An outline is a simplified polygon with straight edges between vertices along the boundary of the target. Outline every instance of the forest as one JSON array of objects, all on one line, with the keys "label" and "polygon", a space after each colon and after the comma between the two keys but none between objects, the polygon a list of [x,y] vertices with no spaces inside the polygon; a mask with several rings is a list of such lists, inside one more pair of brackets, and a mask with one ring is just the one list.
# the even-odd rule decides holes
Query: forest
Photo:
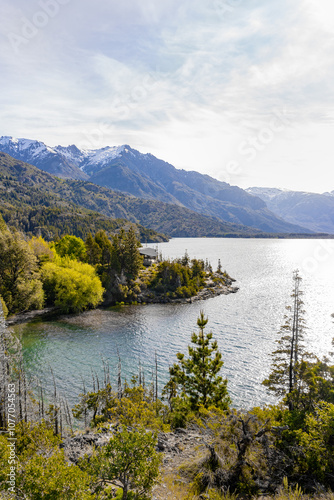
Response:
[{"label": "forest", "polygon": [[50,307],[61,313],[78,312],[104,304],[114,303],[118,300],[134,299],[136,288],[135,281],[142,266],[142,258],[138,251],[140,244],[132,227],[126,232],[122,229],[109,238],[104,230],[98,231],[93,238],[90,233],[85,241],[75,235],[66,235],[54,241],[48,242],[40,236],[29,238],[22,233],[9,230],[2,219],[0,221],[0,293],[5,315],[11,315],[22,312]]},{"label": "forest", "polygon": [[[197,332],[192,333],[187,353],[178,353],[175,361],[169,369],[169,379],[164,388],[158,388],[157,370],[159,361],[156,355],[151,379],[146,381],[141,366],[130,382],[122,377],[122,360],[119,359],[117,384],[112,388],[109,363],[102,358],[103,380],[93,373],[90,389],[85,383],[76,407],[70,409],[66,398],[59,393],[55,378],[53,394],[46,394],[43,383],[29,378],[25,371],[20,343],[6,327],[1,311],[0,340],[1,385],[0,402],[0,458],[1,464],[0,481],[2,498],[29,499],[153,499],[176,498],[181,500],[270,498],[285,499],[333,498],[334,478],[334,375],[333,352],[322,360],[305,349],[306,328],[303,308],[301,278],[297,270],[293,275],[292,295],[282,327],[278,333],[270,373],[263,384],[277,396],[277,404],[245,410],[234,409],[228,389],[228,380],[223,377],[223,355],[212,333],[207,331],[208,320],[202,311],[197,320]],[[111,263],[114,270],[124,269],[128,276],[135,276],[136,268],[106,252],[104,261],[100,253],[101,245],[92,237],[87,245],[71,245],[72,239],[59,242],[56,261],[44,258],[48,287],[63,271],[63,258],[71,272],[79,272],[68,255],[79,257],[86,251],[90,262],[99,262],[101,276]],[[125,245],[124,235],[113,244]],[[82,451],[78,454],[73,452],[79,444]],[[85,277],[96,278],[86,270]]]}]

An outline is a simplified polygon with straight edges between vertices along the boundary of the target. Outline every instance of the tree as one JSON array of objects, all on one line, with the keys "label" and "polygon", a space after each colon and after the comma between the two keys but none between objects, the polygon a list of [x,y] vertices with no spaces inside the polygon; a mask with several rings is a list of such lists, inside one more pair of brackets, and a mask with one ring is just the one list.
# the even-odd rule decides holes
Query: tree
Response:
[{"label": "tree", "polygon": [[143,259],[138,249],[141,245],[139,241],[136,236],[134,229],[131,227],[125,236],[124,241],[124,272],[129,280],[134,280],[137,278],[139,271],[142,267]]},{"label": "tree", "polygon": [[8,231],[7,225],[6,224],[1,214],[0,215],[0,230],[1,232],[5,232]]},{"label": "tree", "polygon": [[77,312],[82,311],[90,307],[96,307],[102,300],[104,291],[101,282],[94,269],[91,265],[71,260],[67,258],[62,259],[58,257],[54,262],[48,262],[43,266],[42,271],[43,285],[48,303],[51,305],[55,305],[65,312],[73,311]]},{"label": "tree", "polygon": [[298,465],[299,473],[306,475],[313,476],[323,484],[328,484],[332,489],[334,485],[333,469],[334,471],[334,405],[326,402],[320,402],[316,407],[314,413],[307,415],[303,429],[298,430],[297,434],[298,438],[298,443],[302,450],[299,456]]},{"label": "tree", "polygon": [[[15,464],[16,470],[16,482],[15,489],[21,494],[14,498],[28,498],[32,500],[48,499],[79,500],[93,500],[94,496],[90,493],[90,479],[87,473],[80,470],[78,466],[69,465],[65,458],[64,451],[59,449],[60,439],[54,436],[52,430],[46,423],[42,422],[38,424],[23,424],[15,428],[16,444]],[[8,437],[3,435],[0,439],[0,491],[8,488],[8,481],[9,463],[9,444]]]},{"label": "tree", "polygon": [[[22,407],[22,402],[19,398],[17,391],[19,384],[15,384],[19,372],[19,368],[22,362],[22,349],[19,339],[14,335],[6,327],[2,304],[0,304],[0,429],[8,429],[8,417],[11,410],[9,411],[11,404],[16,402],[16,408]],[[17,416],[17,420],[19,420],[21,411],[19,409]]]},{"label": "tree", "polygon": [[55,254],[55,250],[50,248],[50,245],[40,236],[38,237],[33,237],[29,242],[29,246],[32,250],[38,261],[39,265],[41,265],[46,262],[54,260]]},{"label": "tree", "polygon": [[[109,269],[111,265],[113,249],[112,244],[105,232],[101,230],[95,235],[94,240],[95,244],[98,245],[99,251],[99,259],[95,262],[104,268]],[[91,250],[97,252],[97,247],[93,246]]]},{"label": "tree", "polygon": [[100,263],[102,257],[102,253],[101,249],[99,245],[96,241],[96,236],[94,239],[93,237],[91,233],[90,233],[86,239],[85,244],[88,263],[92,265],[96,265]]},{"label": "tree", "polygon": [[19,233],[12,233],[6,231],[0,233],[0,294],[3,298],[10,314],[21,311],[32,309],[37,309],[43,306],[44,297],[39,273],[37,260],[30,247]]},{"label": "tree", "polygon": [[290,410],[293,410],[292,393],[298,389],[298,385],[301,381],[299,376],[302,357],[307,355],[304,349],[303,342],[305,323],[303,315],[304,311],[302,308],[304,302],[300,299],[303,292],[300,289],[301,278],[297,269],[293,274],[293,282],[292,305],[285,308],[290,312],[285,317],[285,322],[282,326],[279,333],[280,337],[276,340],[278,347],[272,354],[272,370],[268,378],[262,382],[265,385],[278,396],[287,396],[288,405]]},{"label": "tree", "polygon": [[123,489],[123,500],[127,500],[128,496],[129,490],[135,490],[138,496],[146,494],[149,492],[159,476],[159,466],[161,462],[161,458],[156,450],[157,438],[156,434],[149,432],[142,428],[132,430],[122,429],[113,436],[105,447],[97,452],[95,457],[91,458],[88,467],[91,471],[95,471],[96,476],[105,482],[119,481]]},{"label": "tree", "polygon": [[84,242],[82,239],[72,235],[66,235],[58,241],[55,245],[56,252],[62,257],[66,257],[67,256],[71,258],[71,259],[75,259],[80,261],[85,262],[87,258],[86,251],[86,247]]},{"label": "tree", "polygon": [[180,353],[177,354],[178,362],[173,365],[170,369],[170,380],[165,388],[165,393],[172,391],[172,397],[177,396],[180,387],[181,388],[180,399],[189,403],[191,410],[198,410],[200,406],[207,408],[213,406],[223,409],[227,409],[230,403],[227,388],[227,380],[222,378],[219,374],[223,365],[222,356],[218,348],[217,341],[212,341],[212,333],[205,334],[204,331],[209,319],[205,318],[202,310],[197,321],[199,329],[199,334],[193,333],[191,340],[194,347],[188,346],[189,359],[185,359],[184,354]]}]

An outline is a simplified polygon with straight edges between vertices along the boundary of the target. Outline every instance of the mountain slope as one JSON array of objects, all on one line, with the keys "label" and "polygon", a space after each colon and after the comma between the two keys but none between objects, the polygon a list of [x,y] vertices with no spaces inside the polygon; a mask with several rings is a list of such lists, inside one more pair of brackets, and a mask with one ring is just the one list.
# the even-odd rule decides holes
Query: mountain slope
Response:
[{"label": "mountain slope", "polygon": [[[228,184],[199,173],[180,170],[150,154],[143,154],[133,149],[129,145],[102,148],[97,150],[87,150],[79,149],[74,145],[67,147],[58,146],[53,148],[38,143],[32,148],[35,152],[24,159],[21,154],[28,152],[27,140],[4,137],[0,139],[0,149],[11,154],[16,158],[25,160],[42,169],[63,177],[79,179],[85,178],[98,185],[146,199],[172,203],[204,215],[217,218],[224,222],[256,228],[260,231],[278,233],[307,233],[311,231],[285,221],[271,212],[260,198],[251,195],[240,188]],[[57,163],[61,170],[57,172]]]},{"label": "mountain slope", "polygon": [[[13,223],[19,221],[19,226],[39,228],[39,221],[43,220],[45,229],[48,225],[48,215],[54,225],[56,216],[59,212],[58,231],[60,225],[66,228],[69,224],[68,219],[73,213],[83,221],[85,216],[94,220],[98,225],[97,230],[101,228],[99,224],[100,219],[104,224],[118,222],[117,227],[130,223],[138,224],[143,239],[153,240],[152,230],[172,236],[187,236],[191,237],[216,236],[251,236],[259,235],[260,231],[246,227],[222,222],[214,218],[201,215],[179,206],[160,202],[153,200],[145,200],[121,194],[85,181],[59,179],[33,166],[15,159],[4,153],[0,153],[0,211],[4,216],[5,220]],[[162,237],[155,234],[156,239]],[[38,215],[36,224],[36,211]],[[145,230],[142,226],[150,228]],[[76,226],[81,224],[76,221]]]},{"label": "mountain slope", "polygon": [[294,224],[299,224],[315,232],[322,232],[334,234],[334,196],[330,193],[321,194],[286,190],[267,188],[260,188],[254,187],[247,189],[248,193],[258,196],[267,204],[268,208],[279,216]]},{"label": "mountain slope", "polygon": [[[97,166],[95,171],[89,170],[83,165],[83,170],[90,174],[90,181],[100,185],[145,198],[177,203],[204,215],[215,216],[221,220],[256,228],[266,232],[310,232],[298,226],[290,224],[271,213],[261,199],[251,196],[242,189],[217,180],[197,172],[180,170],[150,154],[142,154],[125,145],[116,158],[106,161],[103,167]],[[146,183],[150,183],[150,188],[141,188]]]},{"label": "mountain slope", "polygon": [[[127,228],[133,226],[141,240],[150,242],[167,241],[167,237],[139,224],[130,222],[122,218],[112,218],[97,212],[79,206],[45,188],[54,178],[50,175],[41,171],[37,168],[16,160],[5,154],[0,152],[0,213],[8,226],[35,236],[40,235],[49,241],[67,234],[72,234],[85,239],[89,233],[95,233],[100,230],[105,230],[109,235],[114,234],[121,228]],[[62,183],[57,178],[56,183]]]}]

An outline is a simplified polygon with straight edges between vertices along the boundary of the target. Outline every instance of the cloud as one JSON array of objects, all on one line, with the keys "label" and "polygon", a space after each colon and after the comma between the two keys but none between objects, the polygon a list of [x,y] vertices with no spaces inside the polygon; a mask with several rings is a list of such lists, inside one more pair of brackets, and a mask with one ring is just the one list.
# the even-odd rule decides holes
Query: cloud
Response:
[{"label": "cloud", "polygon": [[[161,156],[180,167],[196,169],[224,177],[229,162],[238,161],[240,144],[268,125],[275,110],[288,113],[291,129],[278,137],[257,158],[256,162],[231,177],[231,181],[246,182],[250,173],[258,180],[264,172],[270,180],[268,164],[272,164],[273,176],[278,161],[309,165],[308,179],[314,175],[307,155],[299,149],[304,140],[308,140],[308,129],[313,132],[314,151],[319,146],[331,153],[326,126],[330,127],[334,115],[333,102],[334,52],[332,4],[330,0],[304,0],[273,2],[262,0],[185,0],[181,3],[174,0],[120,1],[63,0],[15,1],[3,0],[0,27],[0,103],[4,115],[3,133],[37,138],[52,144],[89,143],[89,136],[99,137],[101,145],[127,143]],[[42,26],[35,26],[39,18],[42,24],[46,2],[56,6]],[[277,143],[290,154],[290,161],[275,147]],[[294,142],[289,139],[292,129],[296,138]]]}]

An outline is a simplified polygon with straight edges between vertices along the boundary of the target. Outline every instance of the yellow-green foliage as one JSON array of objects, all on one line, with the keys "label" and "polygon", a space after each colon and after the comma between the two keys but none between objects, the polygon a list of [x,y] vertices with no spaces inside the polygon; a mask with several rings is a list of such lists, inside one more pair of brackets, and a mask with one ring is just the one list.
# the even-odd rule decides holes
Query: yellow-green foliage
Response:
[{"label": "yellow-green foliage", "polygon": [[[159,478],[159,466],[161,462],[161,457],[155,449],[157,442],[157,435],[147,431],[145,428],[139,427],[130,430],[124,429],[119,430],[110,440],[108,444],[97,452],[91,459],[82,461],[80,466],[86,469],[90,474],[96,478],[97,484],[102,480],[104,483],[117,480],[121,483],[123,490],[123,500],[138,498],[145,498]],[[137,493],[134,495],[130,494],[130,489]]]},{"label": "yellow-green foliage", "polygon": [[0,299],[2,307],[3,315],[5,319],[7,318],[8,314],[8,309],[5,302],[1,296],[0,295]]},{"label": "yellow-green foliage", "polygon": [[55,249],[58,255],[62,257],[69,257],[75,260],[85,261],[87,258],[86,246],[83,240],[73,235],[66,235],[59,240],[59,241],[54,244]]},{"label": "yellow-green foliage", "polygon": [[95,307],[102,301],[103,295],[103,288],[101,282],[94,269],[91,265],[72,260],[67,257],[61,258],[57,256],[54,262],[48,262],[43,265],[42,272],[43,285],[48,303],[54,304],[64,312],[75,311],[82,311],[90,307]]},{"label": "yellow-green foliage", "polygon": [[121,399],[115,396],[112,401],[108,413],[112,420],[120,422],[123,426],[130,426],[141,425],[147,428],[157,430],[161,430],[165,432],[169,430],[169,425],[165,424],[163,418],[167,409],[159,400],[155,403],[143,388],[142,386],[135,386],[134,388],[126,387]]},{"label": "yellow-green foliage", "polygon": [[0,233],[0,293],[4,300],[10,314],[24,310],[35,309],[42,307],[44,299],[44,296],[38,270],[38,263],[36,258],[28,244],[20,233],[12,233],[6,231]]},{"label": "yellow-green foliage", "polygon": [[334,405],[330,403],[320,402],[317,407],[314,414],[308,414],[306,418],[304,428],[297,431],[297,436],[299,444],[302,448],[303,452],[300,459],[300,472],[306,474],[312,473],[320,482],[325,481],[328,474],[334,470]]},{"label": "yellow-green foliage", "polygon": [[37,259],[40,265],[45,262],[54,260],[56,254],[55,250],[51,248],[50,244],[45,241],[41,236],[37,237],[33,237],[29,242],[29,246],[33,252]]},{"label": "yellow-green foliage", "polygon": [[[54,437],[51,430],[43,423],[35,425],[31,424],[16,427],[16,434],[17,439],[16,450],[17,455],[16,464],[16,490],[24,493],[24,498],[31,500],[52,499],[73,500],[90,500],[94,498],[89,491],[90,477],[76,466],[69,466],[66,461],[62,450],[58,447],[59,439]],[[4,482],[8,469],[9,450],[7,437],[0,436],[0,489],[6,490],[8,486]]]},{"label": "yellow-green foliage", "polygon": [[92,413],[92,425],[97,426],[111,421],[126,426],[135,426],[140,425],[144,426],[148,429],[166,431],[170,430],[169,425],[165,423],[165,415],[167,412],[167,408],[160,400],[154,401],[151,393],[140,385],[135,383],[133,387],[125,386],[121,398],[112,390],[109,384],[95,392],[90,392],[80,395],[80,402],[76,405],[72,411],[75,418],[82,419],[84,414],[89,415]]}]

